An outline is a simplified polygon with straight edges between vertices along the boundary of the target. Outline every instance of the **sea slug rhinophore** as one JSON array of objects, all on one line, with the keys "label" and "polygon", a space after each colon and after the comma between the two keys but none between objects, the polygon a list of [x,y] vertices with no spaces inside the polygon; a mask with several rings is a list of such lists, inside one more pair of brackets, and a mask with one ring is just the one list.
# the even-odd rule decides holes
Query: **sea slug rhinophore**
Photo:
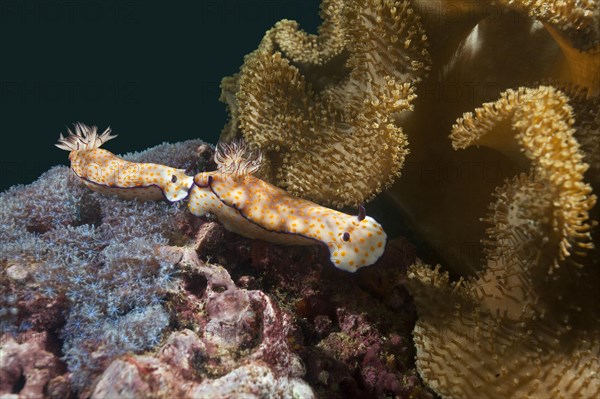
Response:
[{"label": "sea slug rhinophore", "polygon": [[378,222],[367,216],[362,205],[357,216],[348,215],[293,196],[283,190],[257,178],[252,174],[260,168],[261,154],[250,151],[243,142],[220,144],[215,154],[215,160],[218,166],[218,171],[200,173],[193,177],[186,175],[183,170],[157,164],[128,162],[98,147],[115,136],[110,136],[110,128],[98,136],[96,127],[90,128],[82,124],[76,124],[74,130],[66,138],[61,135],[57,147],[70,151],[71,169],[84,183],[93,190],[126,198],[137,198],[145,200],[155,200],[163,197],[172,202],[182,200],[189,196],[188,208],[193,215],[202,216],[209,212],[215,214],[226,228],[246,237],[287,245],[315,245],[324,244],[329,248],[331,262],[338,268],[350,272],[375,263],[384,252],[387,236]]},{"label": "sea slug rhinophore", "polygon": [[57,147],[70,152],[69,156],[72,171],[91,189],[106,194],[114,194],[120,197],[130,199],[137,198],[141,200],[158,200],[164,198],[171,202],[176,202],[186,198],[193,183],[193,177],[186,175],[184,170],[158,164],[129,162],[118,157],[106,150],[99,148],[105,142],[115,137],[110,135],[111,131],[109,127],[101,134],[97,134],[97,128],[77,123],[74,128],[74,132],[68,130],[69,135],[65,138],[61,133]]},{"label": "sea slug rhinophore", "polygon": [[215,214],[226,228],[244,236],[282,244],[295,245],[314,245],[320,242],[328,246],[331,261],[337,268],[352,272],[359,268],[373,264],[383,253],[386,242],[386,235],[380,225],[373,218],[366,216],[363,206],[357,216],[345,214],[293,196],[283,190],[257,178],[252,174],[260,167],[260,155],[253,156],[242,142],[219,145],[214,157],[219,169],[214,172],[201,173],[195,176],[188,203],[188,207],[194,215],[201,216],[209,212]]}]

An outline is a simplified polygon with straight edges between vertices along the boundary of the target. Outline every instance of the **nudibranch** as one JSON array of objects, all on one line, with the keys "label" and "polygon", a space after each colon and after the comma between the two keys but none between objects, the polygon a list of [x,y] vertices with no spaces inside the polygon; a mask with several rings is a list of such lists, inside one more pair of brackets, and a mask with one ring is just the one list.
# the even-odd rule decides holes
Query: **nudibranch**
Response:
[{"label": "nudibranch", "polygon": [[371,265],[382,255],[386,242],[386,235],[379,223],[366,215],[363,206],[357,216],[345,214],[293,196],[281,189],[253,176],[260,166],[261,156],[251,151],[241,142],[219,145],[215,154],[215,160],[218,166],[218,171],[200,173],[194,177],[194,183],[189,195],[188,206],[193,215],[201,216],[209,212],[215,214],[224,226],[230,230],[244,236],[286,245],[313,245],[322,243],[328,246],[331,261],[338,269],[353,272],[362,267]]},{"label": "nudibranch", "polygon": [[96,127],[91,127],[78,123],[74,127],[74,131],[68,130],[68,137],[59,136],[57,147],[70,152],[71,169],[90,189],[107,194],[114,194],[127,199],[137,198],[141,200],[158,200],[164,198],[171,202],[176,202],[186,198],[193,183],[193,177],[186,175],[184,170],[158,164],[130,162],[116,156],[110,152],[98,147],[117,136],[110,135],[111,131],[108,127],[102,134],[98,134]]},{"label": "nudibranch", "polygon": [[254,176],[261,163],[261,153],[251,151],[242,141],[218,145],[214,160],[218,166],[217,171],[200,173],[193,177],[186,175],[183,170],[157,164],[128,162],[99,147],[112,138],[110,128],[98,135],[97,128],[76,124],[73,133],[70,129],[66,138],[61,133],[57,147],[69,151],[72,171],[92,190],[131,199],[153,200],[164,198],[172,202],[179,201],[188,197],[188,208],[193,215],[202,216],[208,213],[214,214],[227,229],[249,238],[258,239],[285,245],[314,245],[325,244],[329,249],[331,261],[337,268],[351,272],[374,263],[383,255],[387,237],[380,224],[366,214],[362,205],[357,216],[348,215],[293,196],[285,191]]}]

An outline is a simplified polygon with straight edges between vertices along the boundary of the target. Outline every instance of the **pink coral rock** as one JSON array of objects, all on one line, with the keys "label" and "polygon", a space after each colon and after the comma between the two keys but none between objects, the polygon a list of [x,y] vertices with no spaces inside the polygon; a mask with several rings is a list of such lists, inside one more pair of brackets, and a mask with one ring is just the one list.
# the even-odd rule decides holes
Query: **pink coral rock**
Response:
[{"label": "pink coral rock", "polygon": [[172,332],[156,354],[125,356],[113,361],[98,379],[92,391],[91,398],[128,398],[163,396],[186,398],[209,398],[242,397],[248,398],[279,397],[313,398],[314,394],[308,384],[301,379],[306,370],[298,355],[293,352],[288,338],[293,334],[293,325],[291,316],[280,309],[269,296],[260,291],[242,289],[237,287],[226,270],[221,266],[204,263],[199,260],[194,249],[172,249],[183,256],[179,266],[195,279],[205,280],[207,284],[184,284],[183,303],[196,308],[196,332],[189,329]]},{"label": "pink coral rock", "polygon": [[47,342],[47,333],[28,332],[14,338],[7,334],[0,338],[0,394],[3,399],[31,399],[47,397],[49,383],[64,369],[56,356],[45,349]]}]

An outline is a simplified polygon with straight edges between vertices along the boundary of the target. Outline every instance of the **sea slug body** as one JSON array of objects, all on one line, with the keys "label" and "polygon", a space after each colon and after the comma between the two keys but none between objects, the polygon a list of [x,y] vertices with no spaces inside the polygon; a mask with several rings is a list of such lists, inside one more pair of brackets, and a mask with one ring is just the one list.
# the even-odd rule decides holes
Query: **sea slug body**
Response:
[{"label": "sea slug body", "polygon": [[75,125],[74,132],[68,130],[69,134],[66,138],[60,135],[59,142],[56,146],[70,152],[71,169],[90,189],[107,194],[114,194],[127,199],[137,198],[141,200],[158,200],[164,198],[171,202],[176,202],[186,198],[193,183],[193,177],[186,175],[184,170],[157,164],[130,162],[118,157],[106,150],[99,148],[102,144],[117,136],[111,136],[110,128],[106,129],[102,134],[98,135],[96,127],[89,127],[79,123]]},{"label": "sea slug body", "polygon": [[[252,162],[244,145],[239,143],[220,145],[215,156],[219,169],[215,172],[201,173],[195,176],[188,203],[189,210],[195,215],[200,216],[210,212],[216,215],[226,228],[244,236],[286,245],[313,245],[322,243],[328,246],[331,261],[338,269],[353,272],[360,268],[375,263],[383,253],[386,242],[386,235],[381,226],[372,218],[365,215],[363,208],[358,216],[348,215],[290,195],[285,191],[255,177],[251,174],[257,169],[260,161]],[[243,165],[232,172],[233,165]]]}]

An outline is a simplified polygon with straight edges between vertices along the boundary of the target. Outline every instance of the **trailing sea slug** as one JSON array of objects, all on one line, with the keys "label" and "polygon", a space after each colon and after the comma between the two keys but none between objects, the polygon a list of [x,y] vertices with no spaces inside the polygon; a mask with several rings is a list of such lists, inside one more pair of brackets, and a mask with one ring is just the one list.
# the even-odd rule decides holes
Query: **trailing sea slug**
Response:
[{"label": "trailing sea slug", "polygon": [[101,134],[97,134],[97,128],[76,123],[73,131],[69,130],[66,138],[61,134],[56,146],[64,150],[70,151],[69,157],[72,171],[92,190],[110,194],[114,194],[127,199],[136,198],[143,200],[156,200],[164,198],[171,202],[179,201],[186,198],[193,183],[193,177],[186,175],[184,170],[157,164],[129,162],[118,157],[106,150],[99,148],[102,144],[117,136],[112,136],[109,127]]},{"label": "trailing sea slug", "polygon": [[373,264],[383,253],[386,242],[386,235],[380,225],[373,219],[365,215],[364,207],[360,207],[359,215],[355,216],[345,214],[293,196],[283,190],[253,176],[260,166],[261,156],[248,150],[244,144],[240,142],[219,145],[215,155],[218,171],[201,173],[194,177],[194,184],[190,192],[188,206],[193,215],[201,216],[209,212],[215,214],[226,228],[244,236],[281,244],[296,245],[313,245],[322,243],[328,246],[332,263],[340,269],[353,272],[359,268]]}]

